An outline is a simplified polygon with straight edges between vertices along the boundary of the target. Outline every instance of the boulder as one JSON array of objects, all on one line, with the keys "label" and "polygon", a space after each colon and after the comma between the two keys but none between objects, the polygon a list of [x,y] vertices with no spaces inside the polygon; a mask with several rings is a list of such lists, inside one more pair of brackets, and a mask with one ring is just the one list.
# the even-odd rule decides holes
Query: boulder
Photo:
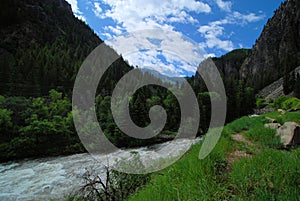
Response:
[{"label": "boulder", "polygon": [[297,123],[293,122],[286,122],[285,124],[277,129],[277,135],[280,137],[281,141],[281,142],[284,146],[285,147],[295,146],[300,145],[300,127]]}]

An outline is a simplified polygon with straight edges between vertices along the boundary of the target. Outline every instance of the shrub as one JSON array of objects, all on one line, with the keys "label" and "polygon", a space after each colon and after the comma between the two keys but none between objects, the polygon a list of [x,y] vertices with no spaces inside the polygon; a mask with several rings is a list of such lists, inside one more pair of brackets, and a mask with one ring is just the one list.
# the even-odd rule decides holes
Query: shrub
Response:
[{"label": "shrub", "polygon": [[266,100],[262,98],[257,98],[256,101],[256,108],[259,109],[260,109],[266,106]]},{"label": "shrub", "polygon": [[274,100],[273,107],[276,109],[281,109],[282,107],[282,103],[290,98],[287,97],[285,96],[281,96],[279,97]]},{"label": "shrub", "polygon": [[290,98],[285,96],[281,96],[277,98],[273,101],[275,102],[271,104],[272,107],[276,109],[282,109],[286,110],[300,108],[300,100],[297,98],[293,98],[295,97]]},{"label": "shrub", "polygon": [[282,109],[288,110],[289,109],[293,109],[300,108],[300,100],[296,98],[290,98],[288,99],[282,103]]},{"label": "shrub", "polygon": [[143,175],[139,174],[139,175],[128,174],[119,172],[112,170],[108,167],[105,167],[106,178],[102,178],[91,170],[87,170],[83,177],[85,185],[82,187],[76,195],[69,196],[66,200],[99,200],[103,201],[120,200],[125,200],[126,198],[134,193],[148,182],[150,178],[150,174]]}]

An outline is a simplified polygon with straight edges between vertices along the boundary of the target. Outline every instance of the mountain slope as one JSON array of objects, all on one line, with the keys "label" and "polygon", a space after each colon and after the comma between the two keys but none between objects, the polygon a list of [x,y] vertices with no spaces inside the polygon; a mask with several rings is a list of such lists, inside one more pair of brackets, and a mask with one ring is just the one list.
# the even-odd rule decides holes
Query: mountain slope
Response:
[{"label": "mountain slope", "polygon": [[[12,96],[37,96],[46,95],[50,89],[56,89],[65,93],[70,94],[72,90],[74,81],[78,70],[82,62],[91,51],[97,46],[103,42],[92,30],[89,26],[75,17],[72,12],[71,7],[65,0],[3,0],[1,2],[0,39],[0,94]],[[122,58],[112,66],[119,69],[118,74],[108,73],[114,76],[102,81],[103,85],[110,89],[111,82],[120,78],[122,73],[132,69]]]},{"label": "mountain slope", "polygon": [[241,68],[240,75],[247,80],[249,84],[253,85],[256,89],[260,89],[271,83],[281,77],[282,77],[285,71],[289,72],[300,65],[300,0],[287,0],[282,4],[278,10],[276,10],[274,15],[265,26],[261,35],[254,46],[251,55],[246,59]]}]

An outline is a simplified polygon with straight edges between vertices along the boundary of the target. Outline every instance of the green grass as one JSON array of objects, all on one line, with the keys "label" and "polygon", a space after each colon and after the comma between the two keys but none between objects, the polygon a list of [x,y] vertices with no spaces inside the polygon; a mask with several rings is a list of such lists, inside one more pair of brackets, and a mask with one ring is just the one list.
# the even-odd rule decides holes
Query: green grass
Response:
[{"label": "green grass", "polygon": [[224,138],[223,137],[214,150],[215,151],[203,160],[198,159],[200,144],[193,146],[186,157],[184,157],[176,163],[162,171],[155,174],[153,178],[147,186],[128,200],[146,201],[161,200],[203,200],[216,199],[214,200],[226,199],[228,190],[222,185],[222,176],[226,170],[225,150],[229,147],[229,141]]},{"label": "green grass", "polygon": [[253,159],[245,159],[238,161],[233,164],[233,168],[228,177],[229,177],[230,185],[232,190],[233,198],[238,198],[244,200],[299,200],[300,196],[299,192],[300,186],[300,176],[299,178],[300,170],[300,149],[290,152],[271,149],[264,149],[256,155],[251,158]]},{"label": "green grass", "polygon": [[[264,124],[268,122],[264,116],[268,116],[283,121],[287,120],[299,122],[300,116],[300,112],[294,112],[281,115],[275,112],[257,117],[243,117],[225,126],[222,137],[210,155],[203,160],[198,160],[199,151],[201,147],[201,143],[194,145],[186,155],[173,165],[159,172],[153,174],[150,182],[142,189],[128,199],[131,201],[144,201],[205,200],[300,200],[300,148],[289,151],[280,150],[275,148],[281,147],[278,140],[275,136],[275,131],[268,128],[264,128]],[[251,158],[243,158],[231,164],[226,159],[233,150],[244,150],[252,154]],[[232,141],[230,136],[236,133],[242,134],[247,138],[253,142],[253,145]]]},{"label": "green grass", "polygon": [[279,123],[282,125],[283,124],[286,122],[291,121],[295,122],[299,124],[300,124],[300,111],[295,111],[297,112],[288,112],[284,114],[278,113],[280,112],[274,112],[262,115],[263,116],[265,117],[266,116],[274,119]]}]

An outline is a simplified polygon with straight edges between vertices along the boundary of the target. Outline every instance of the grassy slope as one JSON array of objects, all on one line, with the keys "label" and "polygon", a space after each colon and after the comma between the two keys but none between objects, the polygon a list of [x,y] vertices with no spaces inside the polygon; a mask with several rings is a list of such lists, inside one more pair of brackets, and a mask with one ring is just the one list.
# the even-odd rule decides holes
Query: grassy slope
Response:
[{"label": "grassy slope", "polygon": [[[193,146],[186,156],[173,165],[153,175],[151,182],[136,194],[129,198],[129,200],[147,201],[191,200],[300,200],[300,148],[294,149],[290,151],[280,150],[280,145],[279,140],[275,135],[275,130],[264,128],[264,123],[269,122],[263,116],[273,117],[282,123],[286,121],[294,121],[300,123],[300,111],[288,113],[282,115],[276,112],[253,118],[243,117],[225,126],[222,136],[218,144],[210,155],[203,160],[199,160],[198,156],[201,144]],[[230,164],[227,159],[234,150],[244,151],[248,154],[252,156],[241,158]],[[234,141],[230,138],[235,132],[241,134],[251,141],[252,144]]]}]

